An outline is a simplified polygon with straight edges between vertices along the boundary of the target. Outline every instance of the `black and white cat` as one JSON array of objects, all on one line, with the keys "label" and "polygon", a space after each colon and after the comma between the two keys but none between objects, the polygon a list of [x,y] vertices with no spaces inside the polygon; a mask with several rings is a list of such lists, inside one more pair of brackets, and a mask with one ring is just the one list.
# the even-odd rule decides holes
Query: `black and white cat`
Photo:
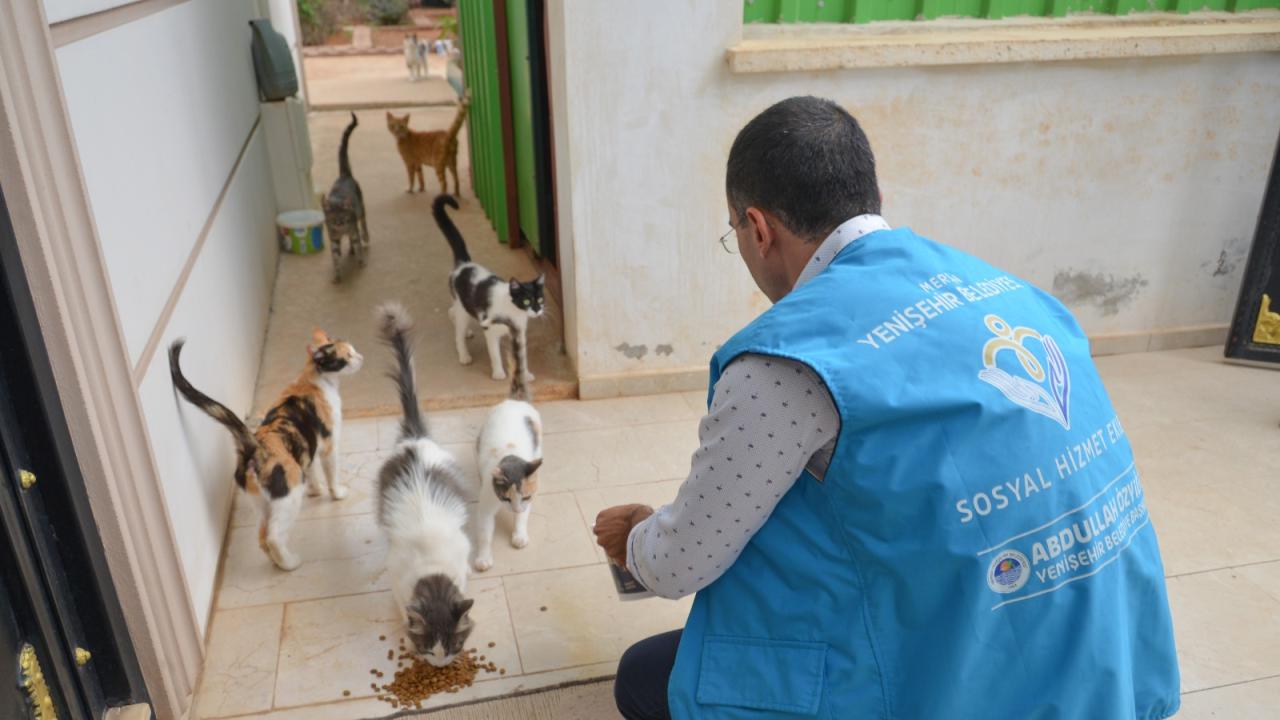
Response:
[{"label": "black and white cat", "polygon": [[387,565],[394,597],[417,653],[433,666],[446,667],[461,651],[474,626],[469,616],[474,600],[464,597],[471,546],[466,530],[468,514],[465,496],[464,474],[451,454],[430,439],[417,400],[410,332],[412,321],[402,306],[390,302],[377,310],[381,337],[391,348],[397,360],[397,370],[393,374],[403,411],[400,438],[391,457],[385,462],[379,472],[378,521],[388,540]]},{"label": "black and white cat", "polygon": [[458,209],[458,203],[451,195],[443,194],[436,197],[433,203],[433,217],[449,244],[454,256],[454,267],[449,277],[450,289],[453,300],[449,312],[455,328],[455,341],[460,363],[467,366],[473,360],[465,341],[470,336],[469,319],[474,317],[484,332],[494,380],[506,379],[499,341],[510,331],[518,334],[520,351],[519,364],[524,370],[524,381],[533,381],[534,375],[528,371],[527,352],[527,326],[529,319],[541,316],[544,310],[545,277],[540,274],[535,280],[523,283],[515,279],[506,280],[471,260],[463,238],[445,209],[446,205]]},{"label": "black and white cat", "polygon": [[342,280],[342,238],[347,237],[349,245],[349,253],[354,256],[361,267],[365,267],[369,244],[369,236],[361,187],[353,176],[348,155],[349,137],[358,124],[355,114],[351,112],[351,121],[344,130],[339,150],[339,176],[333,184],[328,194],[321,198],[331,248],[334,283]]}]

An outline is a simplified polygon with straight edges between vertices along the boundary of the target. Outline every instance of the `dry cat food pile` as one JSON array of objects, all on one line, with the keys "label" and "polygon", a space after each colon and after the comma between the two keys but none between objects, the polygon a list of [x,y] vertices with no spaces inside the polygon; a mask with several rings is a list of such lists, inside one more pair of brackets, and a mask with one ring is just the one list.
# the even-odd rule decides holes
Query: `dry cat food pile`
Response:
[{"label": "dry cat food pile", "polygon": [[[506,675],[505,669],[501,669],[474,648],[463,650],[449,666],[441,668],[434,667],[407,649],[403,638],[399,643],[399,651],[388,650],[388,660],[397,659],[397,669],[392,680],[385,683],[371,683],[371,688],[378,693],[378,698],[396,708],[421,708],[421,703],[432,695],[443,693],[454,693],[473,684],[477,675],[481,671]],[[384,672],[372,668],[369,673],[380,680],[384,677]]]}]

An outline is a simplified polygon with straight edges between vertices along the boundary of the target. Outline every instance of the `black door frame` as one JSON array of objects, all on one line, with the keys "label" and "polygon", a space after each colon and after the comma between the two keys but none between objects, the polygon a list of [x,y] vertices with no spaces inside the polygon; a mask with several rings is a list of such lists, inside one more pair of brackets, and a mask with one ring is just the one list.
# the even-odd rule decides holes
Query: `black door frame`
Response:
[{"label": "black door frame", "polygon": [[537,196],[533,200],[538,206],[539,237],[545,238],[543,258],[554,267],[559,268],[559,250],[556,230],[551,109],[548,69],[549,56],[546,29],[546,0],[528,0],[528,20],[534,149]]},{"label": "black door frame", "polygon": [[[1278,139],[1256,226],[1254,239],[1248,257],[1224,354],[1227,358],[1235,361],[1271,365],[1280,362],[1280,345],[1254,342],[1254,333],[1260,313],[1262,296],[1276,275],[1280,274],[1280,139]],[[1273,312],[1280,312],[1280,293],[1270,293],[1276,302]]]},{"label": "black door frame", "polygon": [[26,621],[45,676],[62,706],[58,717],[99,718],[107,708],[150,701],[110,572],[73,447],[3,193],[0,188],[0,534],[16,565],[5,576],[7,594],[25,597],[29,616]]}]

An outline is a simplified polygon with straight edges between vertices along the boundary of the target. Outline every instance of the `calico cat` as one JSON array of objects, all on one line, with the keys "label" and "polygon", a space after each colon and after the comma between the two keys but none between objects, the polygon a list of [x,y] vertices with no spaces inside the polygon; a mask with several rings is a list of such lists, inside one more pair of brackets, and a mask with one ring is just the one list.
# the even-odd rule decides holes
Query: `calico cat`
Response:
[{"label": "calico cat", "polygon": [[378,477],[379,498],[378,521],[388,539],[387,563],[394,597],[417,653],[435,667],[447,666],[461,651],[474,626],[468,614],[474,600],[464,597],[470,544],[466,533],[467,511],[463,491],[463,473],[452,456],[430,438],[420,410],[416,390],[410,332],[413,323],[402,306],[391,302],[378,309],[380,333],[395,355],[398,369],[389,375],[394,379],[402,408],[401,434],[393,455],[383,464]]},{"label": "calico cat", "polygon": [[322,202],[333,262],[334,282],[340,282],[342,275],[342,240],[344,236],[348,239],[350,254],[354,255],[361,267],[365,267],[369,239],[362,193],[360,186],[353,176],[348,157],[348,143],[350,135],[358,124],[355,114],[351,112],[351,121],[343,133],[339,151],[339,175],[327,195],[322,198]]},{"label": "calico cat", "polygon": [[527,383],[535,379],[528,369],[527,350],[527,320],[543,315],[545,278],[541,273],[535,280],[523,283],[515,279],[505,280],[471,260],[463,238],[444,207],[458,208],[457,200],[448,195],[440,195],[433,201],[433,216],[454,254],[454,267],[449,277],[450,289],[453,300],[449,313],[455,328],[455,341],[460,364],[467,365],[473,362],[465,341],[469,335],[469,318],[476,318],[484,332],[494,380],[506,379],[500,348],[500,341],[504,334],[518,335],[517,363]]},{"label": "calico cat", "polygon": [[476,550],[473,566],[478,571],[486,571],[493,566],[492,546],[496,514],[504,505],[516,514],[511,540],[512,547],[522,548],[528,545],[528,518],[538,485],[537,471],[542,464],[542,424],[540,415],[531,403],[532,395],[525,380],[521,361],[520,334],[512,330],[512,354],[514,366],[509,397],[491,410],[481,430],[477,443],[477,465],[479,469],[480,485],[474,519]]},{"label": "calico cat", "polygon": [[185,339],[174,340],[168,351],[173,384],[186,399],[228,429],[236,440],[238,461],[234,476],[236,484],[252,500],[260,515],[259,545],[277,567],[288,572],[299,566],[301,560],[287,547],[287,538],[301,506],[304,481],[311,496],[322,492],[317,464],[323,468],[331,497],[336,501],[347,497],[348,489],[339,476],[338,462],[342,415],[341,400],[338,390],[339,377],[359,371],[363,358],[350,343],[330,339],[321,329],[314,331],[305,370],[292,385],[286,387],[253,434],[232,410],[196,390],[180,371],[179,358]]},{"label": "calico cat", "polygon": [[446,169],[452,171],[456,193],[460,196],[461,190],[457,172],[458,135],[468,111],[470,97],[469,92],[460,102],[458,111],[449,130],[415,131],[408,127],[409,115],[396,116],[388,111],[386,117],[388,130],[396,138],[397,148],[405,164],[409,180],[408,192],[412,193],[415,177],[418,183],[418,191],[424,191],[423,165],[431,165],[435,170],[442,192],[448,193]]}]

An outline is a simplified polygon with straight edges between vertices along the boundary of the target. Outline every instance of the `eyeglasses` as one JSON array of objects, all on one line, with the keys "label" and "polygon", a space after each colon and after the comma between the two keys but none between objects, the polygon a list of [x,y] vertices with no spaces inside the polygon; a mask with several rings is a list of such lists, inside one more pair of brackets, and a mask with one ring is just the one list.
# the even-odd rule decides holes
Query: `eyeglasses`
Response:
[{"label": "eyeglasses", "polygon": [[737,254],[737,250],[736,243],[728,243],[729,239],[743,223],[741,222],[735,224],[730,220],[730,229],[719,238],[719,243],[726,252],[730,254]]}]

